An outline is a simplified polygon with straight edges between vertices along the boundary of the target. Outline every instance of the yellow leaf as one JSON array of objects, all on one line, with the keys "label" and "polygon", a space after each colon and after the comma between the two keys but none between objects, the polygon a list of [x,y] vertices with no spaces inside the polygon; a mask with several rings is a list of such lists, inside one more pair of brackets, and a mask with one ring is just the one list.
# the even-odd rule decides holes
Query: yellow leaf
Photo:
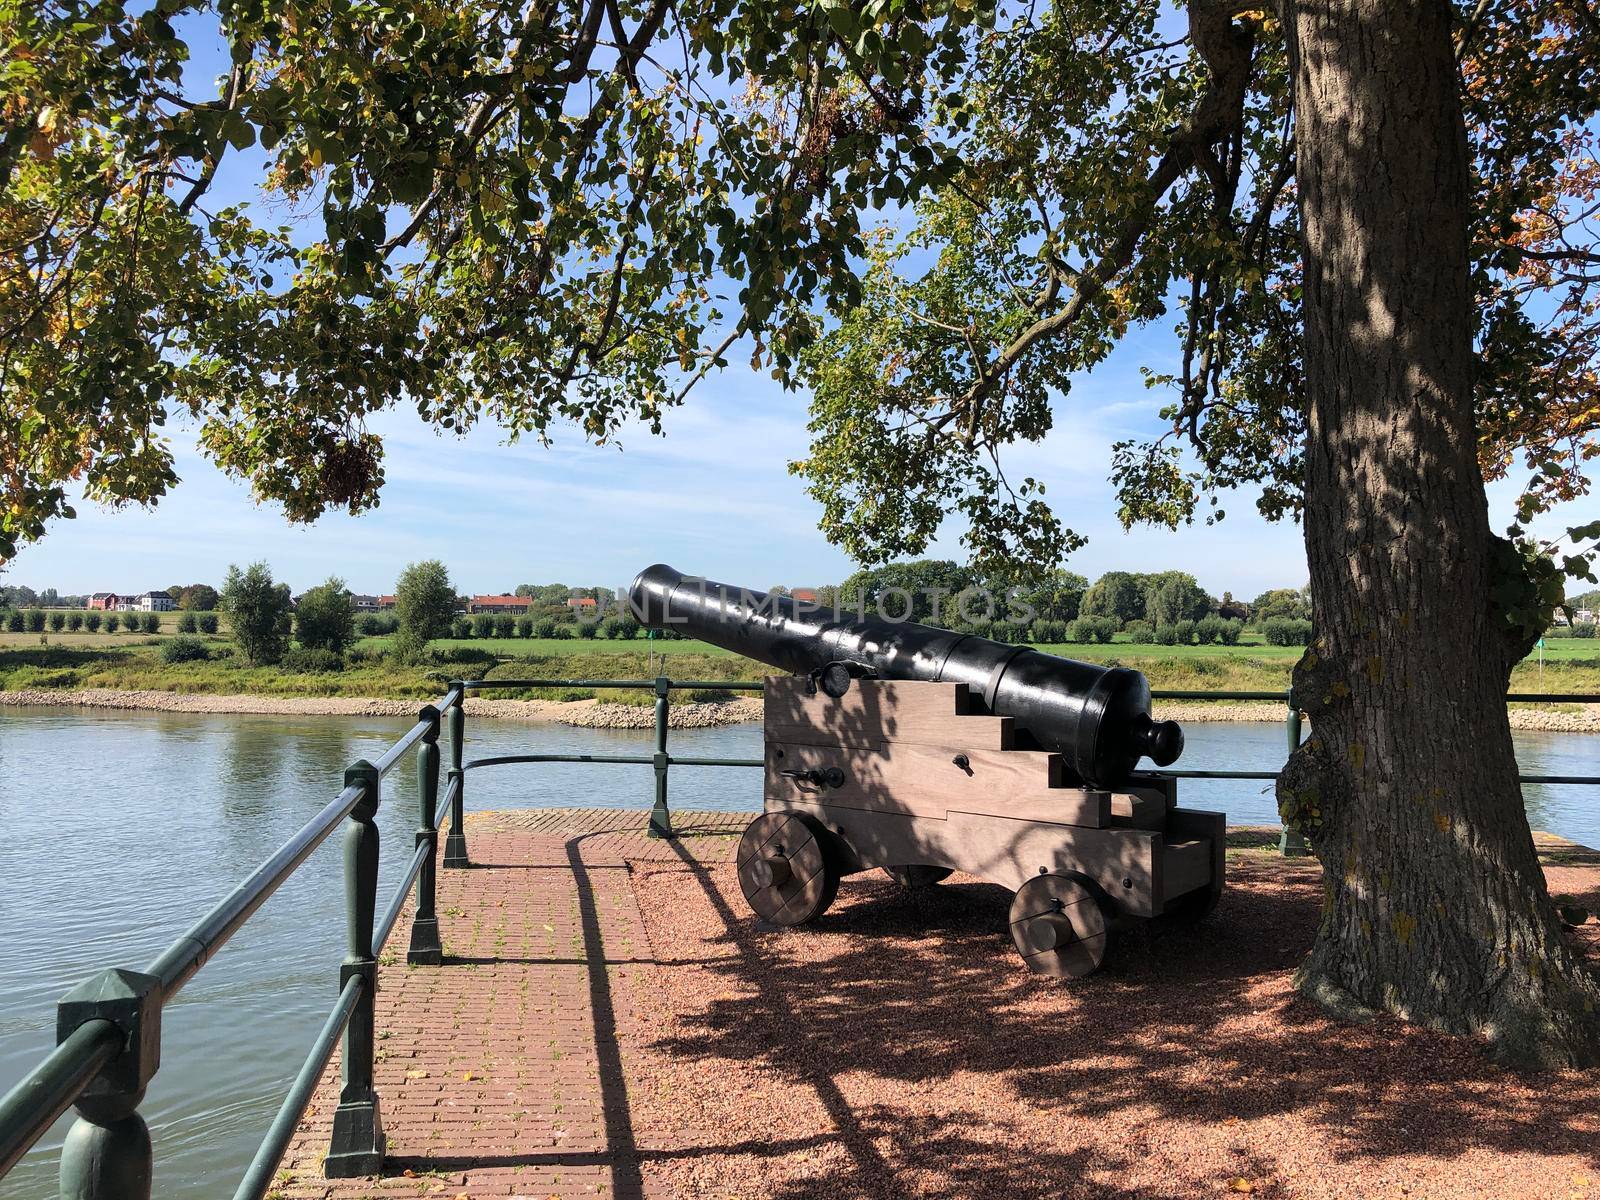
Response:
[{"label": "yellow leaf", "polygon": [[1228,1183],[1228,1190],[1235,1193],[1249,1194],[1254,1192],[1255,1188],[1254,1183],[1243,1177],[1235,1177]]}]

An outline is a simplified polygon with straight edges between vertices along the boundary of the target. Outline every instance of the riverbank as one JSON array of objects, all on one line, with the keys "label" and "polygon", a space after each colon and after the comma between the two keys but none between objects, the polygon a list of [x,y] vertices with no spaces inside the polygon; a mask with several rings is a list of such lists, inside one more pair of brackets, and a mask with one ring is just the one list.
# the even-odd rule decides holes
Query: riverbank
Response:
[{"label": "riverbank", "polygon": [[[91,688],[87,689],[28,689],[0,692],[0,707],[45,706],[214,714],[406,717],[418,712],[417,701],[340,696],[281,696],[196,694],[161,691]],[[653,727],[653,708],[589,698],[565,701],[541,699],[519,700],[470,697],[466,712],[473,718],[558,723],[587,728],[644,729]],[[1274,703],[1223,702],[1156,703],[1155,717],[1187,723],[1242,722],[1283,722],[1285,707]],[[747,697],[723,701],[677,702],[670,709],[671,728],[704,728],[760,721],[763,707],[758,699]],[[1600,705],[1549,707],[1518,705],[1509,710],[1513,729],[1571,733],[1600,733]]]},{"label": "riverbank", "polygon": [[[66,707],[203,714],[413,717],[420,709],[417,701],[339,696],[274,696],[193,694],[146,690],[93,689],[40,689],[0,692],[0,708],[31,706]],[[559,723],[586,728],[652,728],[654,709],[589,699],[568,701],[467,698],[466,713],[473,718]],[[706,728],[761,720],[761,703],[747,698],[728,701],[673,704],[669,722],[672,728]]]}]

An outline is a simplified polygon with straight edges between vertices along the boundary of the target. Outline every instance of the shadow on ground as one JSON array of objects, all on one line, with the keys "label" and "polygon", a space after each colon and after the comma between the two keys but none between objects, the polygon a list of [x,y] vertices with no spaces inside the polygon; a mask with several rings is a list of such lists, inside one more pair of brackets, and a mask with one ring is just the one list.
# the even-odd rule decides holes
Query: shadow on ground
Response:
[{"label": "shadow on ground", "polygon": [[1181,1197],[1248,1186],[1258,1196],[1403,1194],[1417,1195],[1568,1194],[1576,1171],[1600,1167],[1600,1080],[1594,1075],[1519,1076],[1486,1061],[1472,1044],[1382,1019],[1369,1026],[1334,1025],[1294,993],[1289,982],[1318,918],[1317,868],[1252,852],[1230,855],[1230,886],[1218,911],[1198,928],[1125,935],[1102,974],[1063,986],[1034,978],[1013,957],[1005,931],[1009,893],[963,878],[913,894],[870,874],[844,883],[834,908],[809,929],[786,931],[760,925],[747,913],[730,865],[698,861],[685,849],[678,864],[634,863],[635,887],[659,961],[700,960],[693,970],[658,972],[660,1026],[640,1081],[646,1089],[682,1089],[700,1108],[717,1112],[720,1100],[696,1074],[738,1094],[720,1110],[784,1136],[831,1128],[837,1141],[824,1175],[793,1161],[751,1193],[777,1197],[1012,1196]]}]

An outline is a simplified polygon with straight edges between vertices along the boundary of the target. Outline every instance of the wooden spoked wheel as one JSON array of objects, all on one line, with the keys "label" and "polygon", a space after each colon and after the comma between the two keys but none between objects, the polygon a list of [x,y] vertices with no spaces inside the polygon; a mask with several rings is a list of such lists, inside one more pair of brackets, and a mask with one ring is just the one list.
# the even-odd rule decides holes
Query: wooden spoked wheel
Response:
[{"label": "wooden spoked wheel", "polygon": [[1032,971],[1057,978],[1082,978],[1100,968],[1110,950],[1112,934],[1111,907],[1094,881],[1079,873],[1054,873],[1031,877],[1016,891],[1010,910],[1010,932],[1017,950]]},{"label": "wooden spoked wheel", "polygon": [[886,874],[903,888],[912,890],[930,887],[938,884],[952,874],[952,868],[924,865],[902,865],[883,867]]},{"label": "wooden spoked wheel", "polygon": [[747,827],[737,851],[737,869],[743,895],[759,918],[777,925],[792,926],[812,921],[826,910],[835,897],[839,879],[838,871],[830,866],[822,838],[826,836],[820,824],[804,814],[780,810],[762,814]]}]

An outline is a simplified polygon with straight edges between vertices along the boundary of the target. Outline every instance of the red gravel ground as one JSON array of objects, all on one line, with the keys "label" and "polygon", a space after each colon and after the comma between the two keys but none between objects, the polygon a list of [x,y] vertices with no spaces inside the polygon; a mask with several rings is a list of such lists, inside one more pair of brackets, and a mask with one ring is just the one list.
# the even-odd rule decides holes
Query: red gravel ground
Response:
[{"label": "red gravel ground", "polygon": [[[623,1055],[646,1192],[724,1200],[925,1197],[1082,1197],[1159,1200],[1212,1196],[1408,1198],[1511,1197],[1600,1200],[1600,1072],[1522,1076],[1491,1065],[1471,1044],[1382,1020],[1364,1027],[1332,1023],[1292,992],[1291,977],[1313,931],[1319,896],[1317,868],[1258,851],[1230,852],[1230,886],[1215,916],[1194,931],[1126,937],[1101,975],[1062,987],[1028,975],[1005,938],[1008,894],[962,876],[914,897],[871,875],[845,881],[834,908],[813,928],[789,932],[756,925],[714,838],[692,860],[631,862],[632,881],[656,966],[631,974],[625,989],[636,1018]],[[1600,909],[1600,867],[1552,868],[1552,890],[1582,895]],[[1600,942],[1592,921],[1582,935],[1593,954]]]}]

